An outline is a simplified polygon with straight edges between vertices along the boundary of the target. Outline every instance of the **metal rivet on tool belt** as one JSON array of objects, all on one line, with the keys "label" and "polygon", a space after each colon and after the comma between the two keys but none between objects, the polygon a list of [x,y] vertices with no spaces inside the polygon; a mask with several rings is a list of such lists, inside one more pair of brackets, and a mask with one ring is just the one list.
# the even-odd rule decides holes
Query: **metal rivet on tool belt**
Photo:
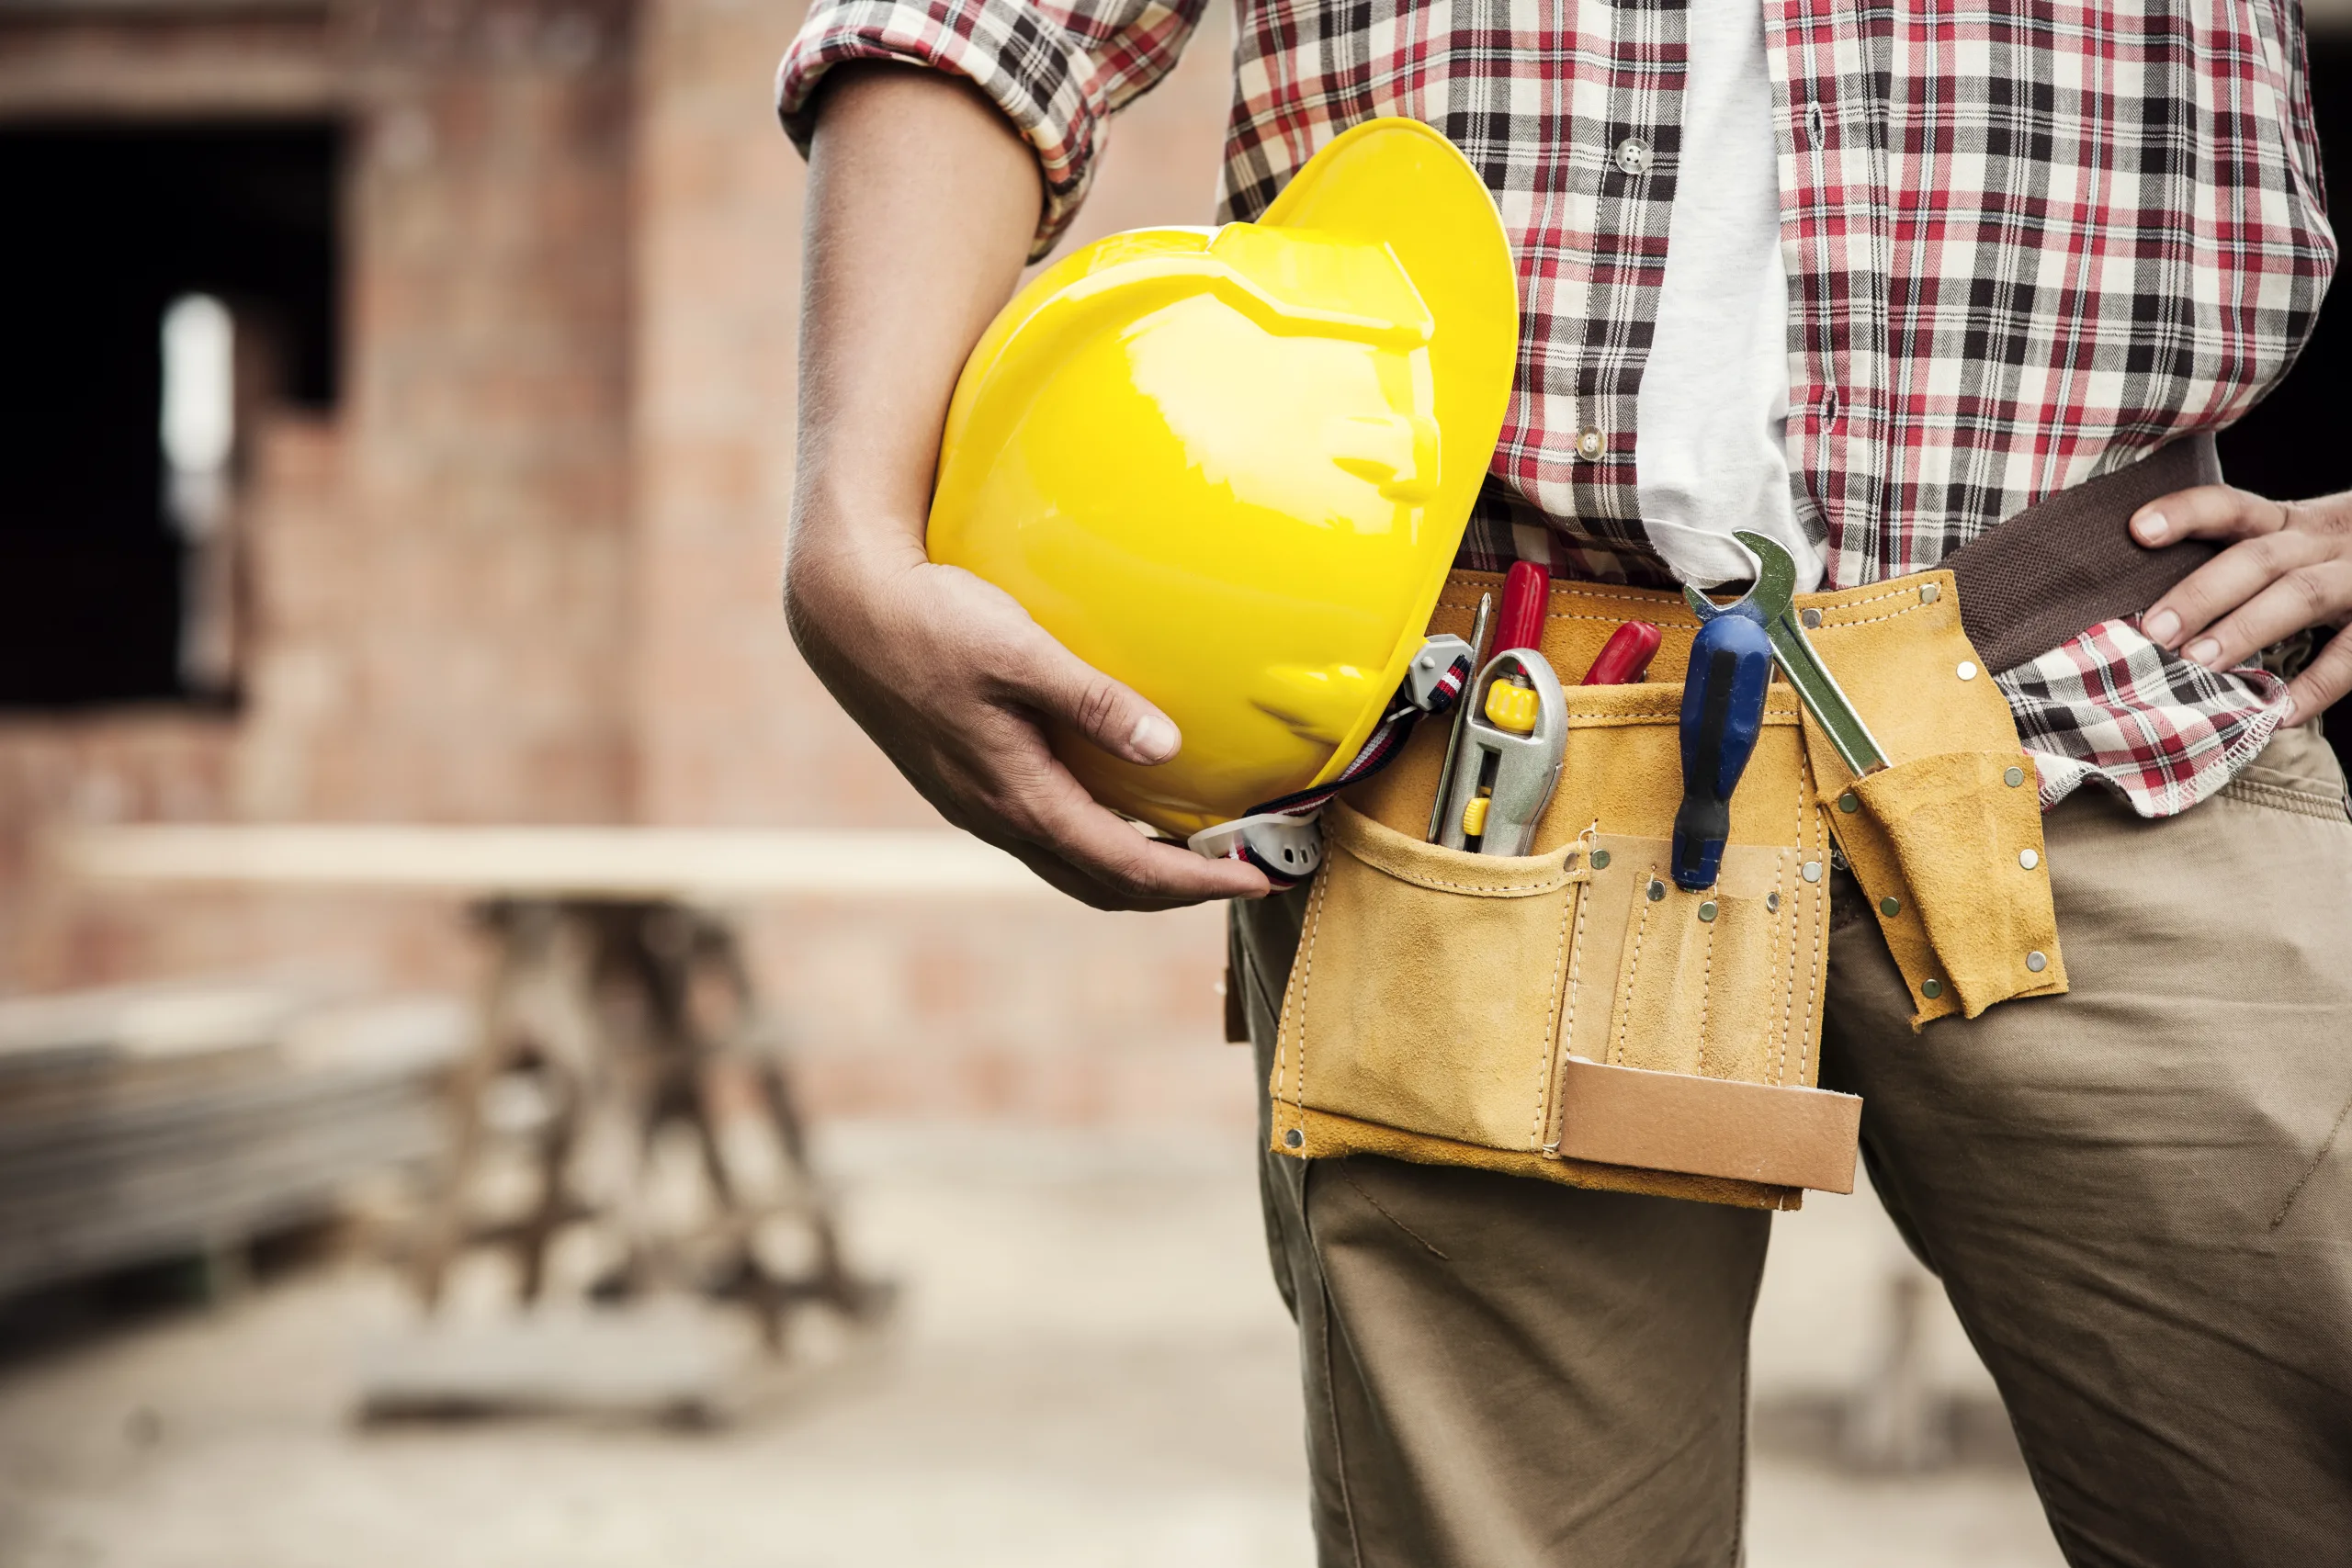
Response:
[{"label": "metal rivet on tool belt", "polygon": [[1611,863],[1611,852],[1604,849],[1596,849],[1592,853],[1590,859],[1591,865],[1596,871],[1605,869]]},{"label": "metal rivet on tool belt", "polygon": [[1902,908],[1900,900],[1891,896],[1881,900],[1880,908],[1883,914],[1891,919],[1900,915]]},{"label": "metal rivet on tool belt", "polygon": [[1284,1133],[1284,1145],[1293,1148],[1297,1148],[1303,1145],[1304,1139],[1303,1132],[1297,1129],[1291,1129]]},{"label": "metal rivet on tool belt", "polygon": [[1589,461],[1597,460],[1601,457],[1605,448],[1604,439],[1601,433],[1595,427],[1587,427],[1579,434],[1577,440],[1577,449],[1580,457]]},{"label": "metal rivet on tool belt", "polygon": [[2003,780],[2007,785],[2013,788],[2021,786],[2025,777],[2023,768],[2012,766],[2006,770]]},{"label": "metal rivet on tool belt", "polygon": [[1853,814],[1859,810],[1860,803],[1857,795],[1849,791],[1842,794],[1837,801],[1838,807],[1843,814]]},{"label": "metal rivet on tool belt", "polygon": [[2028,870],[2032,870],[2038,865],[2040,858],[2036,851],[2029,848],[2019,852],[2018,862],[2021,867]]},{"label": "metal rivet on tool belt", "polygon": [[2040,973],[2047,967],[2048,960],[2045,954],[2038,950],[2029,952],[2026,960],[2026,964],[2029,970],[2035,973]]},{"label": "metal rivet on tool belt", "polygon": [[1962,660],[1956,669],[1959,679],[1964,682],[1973,680],[1978,672],[1977,666],[1972,661]]},{"label": "metal rivet on tool belt", "polygon": [[1921,604],[1933,604],[1939,596],[1939,584],[1930,582],[1921,586],[1919,595]]},{"label": "metal rivet on tool belt", "polygon": [[1714,901],[1710,900],[1702,903],[1697,912],[1699,919],[1704,922],[1712,922],[1717,918],[1717,906]]},{"label": "metal rivet on tool belt", "polygon": [[1779,892],[1775,891],[1768,894],[1766,901],[1766,907],[1769,912],[1776,911],[1780,906],[1781,898]]},{"label": "metal rivet on tool belt", "polygon": [[1821,626],[1823,620],[1821,610],[1809,608],[1802,612],[1800,618],[1804,628],[1809,629],[1817,629]]},{"label": "metal rivet on tool belt", "polygon": [[1933,999],[1939,997],[1942,991],[1941,982],[1934,977],[1924,981],[1920,987],[1921,995],[1927,998]]},{"label": "metal rivet on tool belt", "polygon": [[1666,889],[1663,881],[1653,878],[1647,886],[1647,897],[1650,901],[1660,901],[1666,897]]},{"label": "metal rivet on tool belt", "polygon": [[1809,884],[1819,883],[1822,874],[1822,866],[1818,861],[1809,861],[1803,863],[1801,870],[1802,878]]}]

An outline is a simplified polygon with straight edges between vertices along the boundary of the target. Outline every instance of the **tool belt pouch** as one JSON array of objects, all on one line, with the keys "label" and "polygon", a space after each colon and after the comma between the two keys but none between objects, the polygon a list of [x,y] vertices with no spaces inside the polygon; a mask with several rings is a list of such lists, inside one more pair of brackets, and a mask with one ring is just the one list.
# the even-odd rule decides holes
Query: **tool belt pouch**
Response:
[{"label": "tool belt pouch", "polygon": [[[1566,689],[1569,725],[1561,780],[1526,857],[1476,855],[1423,841],[1447,735],[1428,724],[1395,765],[1326,808],[1326,846],[1283,1005],[1270,1084],[1274,1149],[1305,1159],[1363,1153],[1752,1207],[1796,1208],[1802,1190],[1851,1190],[1860,1101],[1818,1089],[1833,842],[1849,863],[1912,992],[1916,1022],[2064,987],[2033,780],[2007,705],[1962,630],[1950,574],[1938,572],[1797,601],[1821,623],[1808,633],[1893,764],[1854,781],[1785,682],[1771,685],[1760,737],[1731,802],[1731,829],[1716,886],[1689,893],[1668,874],[1671,824],[1680,795],[1680,676],[1698,622],[1675,597],[1632,589],[1555,584],[1543,649],[1566,683],[1577,679],[1617,624],[1648,619],[1666,633],[1647,683]],[[1500,593],[1500,579],[1461,572],[1451,581],[1429,629],[1465,636],[1481,592]]]}]

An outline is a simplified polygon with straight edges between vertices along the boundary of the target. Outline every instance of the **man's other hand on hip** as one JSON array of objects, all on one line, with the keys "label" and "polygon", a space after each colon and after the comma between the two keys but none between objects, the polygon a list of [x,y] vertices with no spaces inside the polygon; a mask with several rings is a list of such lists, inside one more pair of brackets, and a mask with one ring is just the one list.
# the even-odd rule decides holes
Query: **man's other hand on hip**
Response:
[{"label": "man's other hand on hip", "polygon": [[[2342,628],[2352,616],[2352,491],[2305,502],[2278,502],[2222,484],[2175,491],[2136,513],[2130,526],[2139,543],[2153,547],[2191,538],[2225,542],[2220,554],[2178,583],[2142,615],[2142,630],[2152,641],[2209,669],[2226,670],[2245,662],[2264,649],[2309,627]],[[2315,716],[2352,690],[2352,636],[2339,631],[2288,688],[2290,723]]]}]

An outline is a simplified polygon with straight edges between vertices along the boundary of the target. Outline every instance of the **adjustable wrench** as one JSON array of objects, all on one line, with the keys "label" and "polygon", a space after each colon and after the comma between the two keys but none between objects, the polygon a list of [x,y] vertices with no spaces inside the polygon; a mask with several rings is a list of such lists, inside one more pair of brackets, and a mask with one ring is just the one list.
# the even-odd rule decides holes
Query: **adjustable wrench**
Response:
[{"label": "adjustable wrench", "polygon": [[1740,530],[1732,536],[1756,558],[1759,567],[1755,583],[1736,605],[1719,607],[1691,587],[1684,587],[1685,599],[1702,622],[1735,612],[1762,622],[1775,660],[1849,770],[1859,778],[1886,768],[1889,761],[1867,726],[1809,644],[1793,610],[1794,562],[1782,547],[1760,534]]}]

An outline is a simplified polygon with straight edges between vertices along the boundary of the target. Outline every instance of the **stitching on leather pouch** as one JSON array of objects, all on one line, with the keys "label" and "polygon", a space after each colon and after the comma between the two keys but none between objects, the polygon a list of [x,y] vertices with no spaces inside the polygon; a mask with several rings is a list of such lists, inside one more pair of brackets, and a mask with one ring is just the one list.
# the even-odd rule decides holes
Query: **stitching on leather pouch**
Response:
[{"label": "stitching on leather pouch", "polygon": [[1838,629],[1883,623],[1929,608],[1927,604],[1916,603],[1883,615],[1865,617],[1859,619],[1829,622],[1825,615],[1825,629]]},{"label": "stitching on leather pouch", "polygon": [[[1925,608],[1925,604],[1916,599],[1922,584],[1914,583],[1911,587],[1892,589],[1888,592],[1852,601],[1841,605],[1825,607],[1825,621],[1829,611],[1834,610],[1841,612],[1891,600],[1908,597],[1914,599],[1913,608]],[[1840,625],[1869,624],[1862,622],[1840,622]]]},{"label": "stitching on leather pouch", "polygon": [[[1616,1036],[1612,1043],[1612,1060],[1615,1065],[1623,1065],[1625,1038],[1630,1023],[1630,998],[1635,987],[1641,948],[1651,904],[1645,897],[1641,904],[1632,951],[1623,987],[1628,1005],[1620,1020]],[[1649,868],[1649,878],[1656,880],[1656,868],[1654,864]]]},{"label": "stitching on leather pouch", "polygon": [[[1575,896],[1576,910],[1574,945],[1571,951],[1566,982],[1566,990],[1559,1035],[1560,1052],[1563,1058],[1567,1054],[1573,1040],[1574,1017],[1581,991],[1581,971],[1583,953],[1583,941],[1589,908],[1579,893]],[[1542,1145],[1542,1153],[1556,1156],[1558,1142],[1554,1140]],[[1587,832],[1597,833],[1598,821]]]},{"label": "stitching on leather pouch", "polygon": [[[1678,705],[1651,710],[1633,710],[1618,713],[1569,714],[1567,721],[1570,728],[1606,728],[1638,722],[1679,720],[1681,713]],[[1776,711],[1768,708],[1762,723],[1770,728],[1801,728],[1803,722],[1796,708],[1791,707]]]},{"label": "stitching on leather pouch", "polygon": [[[1317,879],[1311,900],[1306,939],[1302,944],[1294,987],[1285,999],[1285,1024],[1291,1002],[1295,998],[1298,1012],[1297,1044],[1297,1089],[1291,1102],[1303,1115],[1306,992],[1311,978],[1312,962],[1319,931],[1319,918],[1329,879],[1328,871]],[[1278,1083],[1285,1066],[1278,1060]],[[1278,1027],[1278,1042],[1288,1031]]]},{"label": "stitching on leather pouch", "polygon": [[[1648,595],[1634,593],[1596,592],[1589,584],[1577,583],[1577,597],[1611,602],[1644,604],[1675,603],[1670,597],[1663,600]],[[1458,574],[1449,574],[1448,586],[1464,588],[1470,587],[1469,580]],[[1448,607],[1462,608],[1476,608],[1470,605],[1454,604]]]},{"label": "stitching on leather pouch", "polygon": [[[1828,879],[1825,869],[1823,881],[1811,885],[1817,909],[1806,922],[1812,935],[1812,965],[1806,976],[1806,1006],[1800,1021],[1800,1050],[1797,1087],[1804,1087],[1806,1067],[1810,1058],[1812,1025],[1822,961],[1821,934],[1825,920],[1819,911],[1818,901],[1827,898]],[[1807,809],[1808,796],[1815,810],[1810,832],[1816,840],[1815,851],[1826,858],[1817,841],[1826,832],[1826,823],[1814,785],[1808,759],[1800,775],[1800,814]],[[1806,830],[1801,820],[1801,838]]]},{"label": "stitching on leather pouch", "polygon": [[1713,952],[1719,921],[1703,922],[1707,928],[1704,939],[1705,948],[1702,968],[1701,1013],[1698,1022],[1698,1042],[1702,1064],[1707,1043],[1707,1026],[1711,1015]]},{"label": "stitching on leather pouch", "polygon": [[[1792,1017],[1795,977],[1798,960],[1796,917],[1799,900],[1785,894],[1788,868],[1788,858],[1783,854],[1778,859],[1773,893],[1781,897],[1781,908],[1786,910],[1789,926],[1789,962],[1787,966],[1781,1033],[1777,1041],[1772,1072],[1775,1084],[1786,1087],[1786,1046]],[[1800,818],[1798,853],[1803,854],[1804,824]]]},{"label": "stitching on leather pouch", "polygon": [[[1552,1029],[1560,1017],[1567,950],[1568,931],[1572,922],[1570,908],[1564,907],[1559,942],[1554,958],[1554,981],[1544,1015],[1548,1023],[1537,1052],[1535,1104],[1531,1133],[1531,1150],[1541,1152],[1550,1078]],[[1568,894],[1568,904],[1581,906],[1580,894],[1572,887]]]},{"label": "stitching on leather pouch", "polygon": [[[1789,915],[1787,987],[1784,996],[1782,1024],[1774,1067],[1775,1084],[1787,1087],[1787,1046],[1795,1012],[1794,1002],[1800,957],[1800,919],[1803,908],[1803,883],[1782,900]],[[1800,861],[1807,852],[1808,822],[1817,830],[1818,823],[1808,818],[1808,796],[1811,791],[1811,766],[1809,756],[1801,750],[1797,770],[1795,807],[1796,854]],[[1787,887],[1790,862],[1784,854],[1776,872],[1775,891]]]},{"label": "stitching on leather pouch", "polygon": [[[1832,606],[1823,606],[1826,623],[1830,614],[1838,614],[1895,599],[1910,597],[1915,603],[1894,615],[1854,621],[1839,620],[1834,625],[1848,626],[1872,624],[1928,606],[1917,601],[1920,584],[1916,584]],[[1661,601],[1646,595],[1597,592],[1589,585],[1577,584],[1575,596],[1581,599],[1602,602],[1651,604],[1674,603],[1670,600]],[[1439,607],[1475,612],[1476,604],[1448,599],[1441,595]],[[1615,617],[1546,614],[1546,620],[1611,620]],[[1467,589],[1468,583],[1458,576],[1449,576],[1448,587]]]},{"label": "stitching on leather pouch", "polygon": [[[1547,611],[1544,618],[1547,622],[1564,622],[1589,621],[1616,626],[1622,623],[1623,617],[1615,615],[1587,615]],[[1476,607],[1474,603],[1453,601],[1442,598],[1436,607],[1466,612],[1474,614]],[[1696,628],[1678,626],[1668,629],[1691,632]],[[1591,598],[1596,596],[1580,593],[1579,598]],[[1636,602],[1647,604],[1653,601],[1642,600]]]},{"label": "stitching on leather pouch", "polygon": [[1371,865],[1367,861],[1367,866],[1375,872],[1408,885],[1436,890],[1444,890],[1479,894],[1510,894],[1527,897],[1542,896],[1584,880],[1580,874],[1564,872],[1556,874],[1553,880],[1542,884],[1523,885],[1511,884],[1487,885],[1459,883],[1435,878],[1425,878]]},{"label": "stitching on leather pouch", "polygon": [[[1420,872],[1408,860],[1383,849],[1383,856],[1396,861],[1393,865],[1374,860],[1353,844],[1342,843],[1337,852],[1347,854],[1374,874],[1412,886],[1484,896],[1540,897],[1587,879],[1589,874],[1582,866],[1571,871],[1564,862],[1551,870],[1544,881],[1530,883],[1479,884],[1455,881]],[[1379,844],[1378,838],[1366,838],[1366,847]]]},{"label": "stitching on leather pouch", "polygon": [[[1811,898],[1804,927],[1814,934],[1814,964],[1804,976],[1804,1012],[1797,1015],[1797,1089],[1804,1089],[1804,1065],[1814,1052],[1814,978],[1820,974],[1820,930],[1828,923],[1821,901],[1830,897],[1830,867],[1822,865],[1819,881],[1801,887],[1790,903],[1794,908],[1800,898]],[[1821,842],[1830,831],[1830,814],[1820,801],[1810,754],[1797,768],[1797,856],[1831,857]],[[1797,986],[1797,929],[1791,925],[1788,936],[1788,982],[1793,1007]],[[1788,1087],[1788,1041],[1781,1044],[1781,1084]]]}]

